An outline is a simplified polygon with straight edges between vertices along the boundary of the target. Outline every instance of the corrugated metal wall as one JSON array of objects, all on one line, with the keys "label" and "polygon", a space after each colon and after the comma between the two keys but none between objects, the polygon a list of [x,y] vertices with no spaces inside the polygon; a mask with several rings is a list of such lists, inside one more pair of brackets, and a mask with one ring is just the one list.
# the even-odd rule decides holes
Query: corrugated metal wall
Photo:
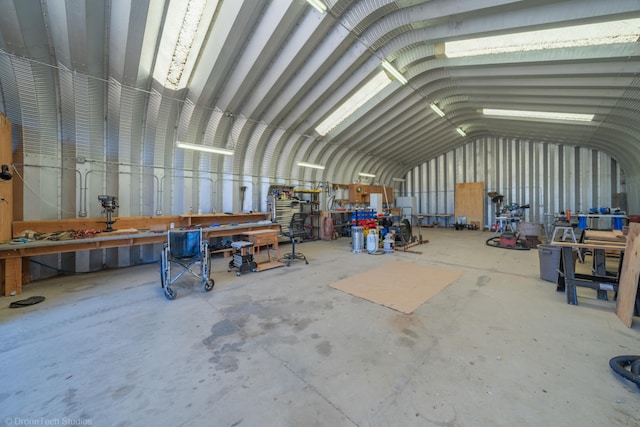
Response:
[{"label": "corrugated metal wall", "polygon": [[[568,210],[575,212],[585,212],[594,207],[626,207],[613,205],[618,201],[616,194],[625,192],[624,177],[617,161],[605,153],[595,150],[571,146],[502,138],[484,138],[476,140],[436,158],[411,170],[407,175],[406,188],[407,195],[416,197],[419,212],[426,214],[445,213],[454,214],[455,188],[457,183],[484,182],[486,193],[494,191],[504,195],[504,204],[531,205],[525,212],[524,222],[544,223],[549,219],[547,214]],[[485,225],[489,225],[497,212],[488,195],[485,200]]]}]

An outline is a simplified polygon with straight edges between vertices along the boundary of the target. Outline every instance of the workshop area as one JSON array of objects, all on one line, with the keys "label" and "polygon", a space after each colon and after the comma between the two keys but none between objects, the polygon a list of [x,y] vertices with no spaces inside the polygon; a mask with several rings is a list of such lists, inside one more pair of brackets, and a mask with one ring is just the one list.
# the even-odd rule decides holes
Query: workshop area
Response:
[{"label": "workshop area", "polygon": [[[36,419],[51,417],[78,419],[97,425],[248,425],[419,426],[538,425],[632,426],[640,419],[637,387],[614,374],[608,364],[612,355],[634,353],[639,345],[640,321],[628,329],[614,314],[616,302],[599,300],[593,290],[579,287],[579,306],[570,306],[555,284],[539,279],[537,252],[485,249],[486,232],[440,228],[424,233],[429,240],[422,255],[400,252],[390,255],[353,254],[341,240],[309,242],[301,245],[310,262],[238,277],[214,259],[212,273],[216,281],[214,291],[203,293],[196,278],[179,282],[177,300],[169,302],[162,297],[156,264],[49,279],[25,288],[23,296],[46,295],[47,301],[20,311],[0,307],[0,357],[5,377],[15,377],[4,385],[0,404],[5,414]],[[409,315],[332,288],[328,285],[364,271],[398,262],[459,272],[460,277]]]},{"label": "workshop area", "polygon": [[0,414],[6,425],[387,426],[640,426],[640,0],[101,0],[0,0]]}]

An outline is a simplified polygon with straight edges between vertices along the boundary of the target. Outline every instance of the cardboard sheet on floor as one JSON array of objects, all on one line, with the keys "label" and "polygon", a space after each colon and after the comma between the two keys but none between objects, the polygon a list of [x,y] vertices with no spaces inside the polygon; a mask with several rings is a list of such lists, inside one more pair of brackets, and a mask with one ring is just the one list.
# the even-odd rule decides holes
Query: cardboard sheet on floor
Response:
[{"label": "cardboard sheet on floor", "polygon": [[463,272],[437,267],[397,261],[392,261],[375,268],[348,278],[342,279],[328,286],[401,312],[407,314],[411,313],[428,300],[461,276]]}]

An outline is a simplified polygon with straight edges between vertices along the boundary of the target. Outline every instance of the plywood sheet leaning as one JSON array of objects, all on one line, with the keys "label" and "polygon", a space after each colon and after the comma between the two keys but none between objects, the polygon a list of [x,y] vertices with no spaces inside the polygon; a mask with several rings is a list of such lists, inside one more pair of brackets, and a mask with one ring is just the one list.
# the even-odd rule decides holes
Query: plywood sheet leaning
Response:
[{"label": "plywood sheet leaning", "polygon": [[484,224],[484,207],[485,203],[484,182],[474,182],[472,183],[462,183],[456,184],[455,201],[455,216],[454,221],[457,221],[457,217],[466,217],[466,224],[474,224],[481,228]]},{"label": "plywood sheet leaning", "polygon": [[631,327],[640,274],[640,223],[630,223],[625,251],[618,290],[616,310],[617,315],[627,327]]},{"label": "plywood sheet leaning", "polygon": [[411,314],[416,309],[460,277],[462,272],[437,267],[397,261],[392,261],[370,270],[338,281],[331,284],[329,286],[347,293],[407,314]]},{"label": "plywood sheet leaning", "polygon": [[[11,239],[11,226],[13,218],[13,185],[12,181],[0,180],[0,214],[0,241],[7,241]],[[11,121],[0,112],[0,165],[6,165],[10,168],[9,172],[14,173],[11,169],[12,161],[12,140]]]}]

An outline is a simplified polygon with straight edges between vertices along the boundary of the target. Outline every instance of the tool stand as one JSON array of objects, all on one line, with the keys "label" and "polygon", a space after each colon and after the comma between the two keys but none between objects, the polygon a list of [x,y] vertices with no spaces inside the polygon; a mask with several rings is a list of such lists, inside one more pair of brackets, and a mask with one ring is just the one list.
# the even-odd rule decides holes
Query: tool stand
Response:
[{"label": "tool stand", "polygon": [[246,241],[236,241],[231,244],[231,246],[234,250],[233,255],[233,259],[229,262],[228,273],[234,268],[238,270],[236,273],[239,277],[242,273],[251,272],[256,272],[258,267],[253,257],[253,243]]}]

